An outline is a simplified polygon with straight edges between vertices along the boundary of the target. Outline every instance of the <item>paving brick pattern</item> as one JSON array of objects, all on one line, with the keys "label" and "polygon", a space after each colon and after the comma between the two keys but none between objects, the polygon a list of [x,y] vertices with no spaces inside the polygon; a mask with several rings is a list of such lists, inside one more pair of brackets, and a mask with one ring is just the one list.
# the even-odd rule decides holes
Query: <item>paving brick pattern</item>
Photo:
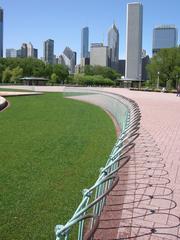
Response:
[{"label": "paving brick pattern", "polygon": [[180,148],[180,98],[173,94],[138,92],[131,91],[123,89],[104,89],[104,90],[120,94],[135,100],[139,105],[142,115],[140,135],[136,142],[136,147],[130,152],[131,158],[128,164],[121,169],[118,174],[120,179],[118,184],[110,194],[107,199],[106,205],[101,216],[100,223],[93,239],[145,239],[145,240],[180,239]]}]

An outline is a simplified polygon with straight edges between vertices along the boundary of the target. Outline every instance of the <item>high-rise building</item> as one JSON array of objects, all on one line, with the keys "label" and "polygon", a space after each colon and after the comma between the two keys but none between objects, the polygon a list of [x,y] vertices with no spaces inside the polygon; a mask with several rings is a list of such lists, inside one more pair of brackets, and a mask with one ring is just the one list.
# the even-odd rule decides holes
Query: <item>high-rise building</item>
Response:
[{"label": "high-rise building", "polygon": [[115,24],[114,23],[110,29],[109,28],[108,35],[108,39],[109,55],[109,66],[115,69],[117,69],[119,57],[119,32]]},{"label": "high-rise building", "polygon": [[82,30],[81,37],[81,58],[88,58],[89,56],[89,29],[88,27],[84,27]]},{"label": "high-rise building", "polygon": [[34,47],[34,54],[33,52],[34,58],[36,58],[37,60],[38,56],[38,49],[35,49]]},{"label": "high-rise building", "polygon": [[3,57],[3,10],[0,6],[0,57]]},{"label": "high-rise building", "polygon": [[6,49],[6,58],[13,58],[17,57],[17,50],[12,48],[10,49]]},{"label": "high-rise building", "polygon": [[27,58],[28,54],[28,50],[27,45],[26,43],[23,43],[21,47],[21,57],[26,58]]},{"label": "high-rise building", "polygon": [[65,65],[65,61],[63,55],[61,54],[58,59],[58,64],[60,64]]},{"label": "high-rise building", "polygon": [[32,57],[33,59],[34,55],[34,49],[32,43],[29,42],[27,45],[27,57]]},{"label": "high-rise building", "polygon": [[53,64],[54,62],[54,40],[50,39],[48,39],[48,40],[44,42],[44,60],[46,63]]},{"label": "high-rise building", "polygon": [[146,81],[147,79],[148,81],[148,72],[146,68],[149,63],[150,65],[150,59],[148,55],[147,55],[143,57],[142,58],[142,80]]},{"label": "high-rise building", "polygon": [[107,67],[108,65],[108,47],[103,45],[103,43],[93,43],[91,44],[90,55],[90,65],[94,66],[97,65]]},{"label": "high-rise building", "polygon": [[141,80],[142,70],[142,57],[141,59],[142,53],[142,37],[143,17],[143,7],[141,3],[129,3],[127,6],[127,13],[126,34],[126,65],[125,78],[131,80]]},{"label": "high-rise building", "polygon": [[76,52],[72,51],[69,47],[66,47],[64,50],[62,55],[60,55],[59,62],[62,64],[66,65],[68,67],[69,71],[70,74],[74,74],[75,73],[76,57],[77,56]]},{"label": "high-rise building", "polygon": [[173,48],[177,46],[178,34],[177,27],[176,29],[175,25],[161,25],[159,26],[154,28],[153,31],[153,55],[157,53],[160,49],[169,48]]},{"label": "high-rise building", "polygon": [[18,49],[17,52],[17,57],[19,57],[20,59],[21,55],[21,49]]}]

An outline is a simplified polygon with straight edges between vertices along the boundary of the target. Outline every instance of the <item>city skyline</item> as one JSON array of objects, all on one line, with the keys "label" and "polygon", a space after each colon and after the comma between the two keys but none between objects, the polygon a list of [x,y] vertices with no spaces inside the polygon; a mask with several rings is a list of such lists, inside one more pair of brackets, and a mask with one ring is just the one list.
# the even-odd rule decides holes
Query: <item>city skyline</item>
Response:
[{"label": "city skyline", "polygon": [[[78,53],[78,61],[79,63],[81,48],[81,29],[86,26],[89,26],[90,36],[90,43],[95,42],[103,42],[107,46],[107,35],[109,27],[114,21],[116,24],[120,34],[120,59],[125,58],[125,39],[126,17],[126,4],[135,1],[120,0],[110,1],[108,0],[104,5],[102,0],[98,1],[92,0],[88,8],[83,5],[81,0],[77,0],[76,5],[72,4],[72,0],[68,0],[64,3],[60,3],[56,0],[51,5],[51,1],[47,0],[44,5],[33,0],[31,6],[33,14],[33,17],[27,17],[26,8],[22,0],[17,0],[16,3],[9,0],[0,0],[0,5],[4,10],[5,15],[4,28],[4,53],[6,48],[14,48],[18,49],[23,42],[32,42],[39,50],[39,57],[43,56],[43,41],[51,37],[55,42],[55,54],[59,56],[65,47],[68,46]],[[143,48],[147,50],[147,54],[151,56],[152,48],[152,44],[153,28],[158,25],[163,24],[175,24],[178,29],[180,29],[180,18],[178,15],[178,7],[180,7],[180,2],[177,0],[168,1],[169,3],[166,7],[162,0],[155,1],[141,0],[142,5],[143,3],[144,9]],[[65,11],[68,10],[72,13],[70,18],[65,17]],[[59,9],[63,9],[60,14],[56,14]],[[50,18],[47,17],[48,10],[52,10],[49,13]],[[27,11],[31,13],[31,9]],[[11,26],[13,22],[14,27]]]}]

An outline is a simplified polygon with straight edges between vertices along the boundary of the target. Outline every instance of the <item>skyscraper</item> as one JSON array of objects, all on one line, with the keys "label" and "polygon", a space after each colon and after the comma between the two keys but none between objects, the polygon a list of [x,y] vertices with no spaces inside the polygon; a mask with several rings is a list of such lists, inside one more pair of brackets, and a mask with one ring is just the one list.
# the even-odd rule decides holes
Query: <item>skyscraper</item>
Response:
[{"label": "skyscraper", "polygon": [[153,55],[157,53],[160,49],[167,48],[172,48],[177,46],[178,33],[176,28],[175,25],[161,25],[159,26],[154,28],[153,31]]},{"label": "skyscraper", "polygon": [[58,59],[62,62],[60,63],[63,64],[67,66],[69,70],[70,75],[71,74],[74,74],[75,72],[76,58],[76,54],[77,56],[76,52],[72,51],[69,47],[66,47],[64,50],[62,55],[60,55],[60,59]]},{"label": "skyscraper", "polygon": [[23,43],[21,47],[21,57],[26,58],[27,58],[28,51],[27,44],[25,43]]},{"label": "skyscraper", "polygon": [[33,59],[34,55],[34,49],[32,43],[29,42],[27,45],[27,57],[32,57]]},{"label": "skyscraper", "polygon": [[44,60],[46,63],[53,64],[54,62],[54,40],[48,39],[48,40],[44,42]]},{"label": "skyscraper", "polygon": [[0,6],[0,57],[3,57],[3,10]]},{"label": "skyscraper", "polygon": [[37,60],[38,56],[38,49],[35,49],[34,47],[34,58],[36,58]]},{"label": "skyscraper", "polygon": [[82,30],[81,37],[81,58],[88,58],[89,56],[89,29],[88,27],[84,27]]},{"label": "skyscraper", "polygon": [[141,3],[129,3],[127,6],[127,13],[126,34],[126,64],[125,77],[126,79],[137,80],[141,80],[142,68],[142,58],[141,60],[142,52],[142,36],[143,16],[143,7]]},{"label": "skyscraper", "polygon": [[115,24],[114,23],[110,29],[109,28],[108,35],[108,39],[109,55],[109,66],[115,69],[117,69],[119,57],[119,32]]}]

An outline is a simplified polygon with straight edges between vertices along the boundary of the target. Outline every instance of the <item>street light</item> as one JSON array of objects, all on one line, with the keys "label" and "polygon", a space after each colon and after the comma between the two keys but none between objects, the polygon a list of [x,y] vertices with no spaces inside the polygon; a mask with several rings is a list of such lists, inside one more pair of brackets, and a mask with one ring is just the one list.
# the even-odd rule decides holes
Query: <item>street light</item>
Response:
[{"label": "street light", "polygon": [[159,88],[159,78],[160,72],[158,70],[157,74],[158,74],[157,82],[157,86],[156,86],[158,90]]}]

